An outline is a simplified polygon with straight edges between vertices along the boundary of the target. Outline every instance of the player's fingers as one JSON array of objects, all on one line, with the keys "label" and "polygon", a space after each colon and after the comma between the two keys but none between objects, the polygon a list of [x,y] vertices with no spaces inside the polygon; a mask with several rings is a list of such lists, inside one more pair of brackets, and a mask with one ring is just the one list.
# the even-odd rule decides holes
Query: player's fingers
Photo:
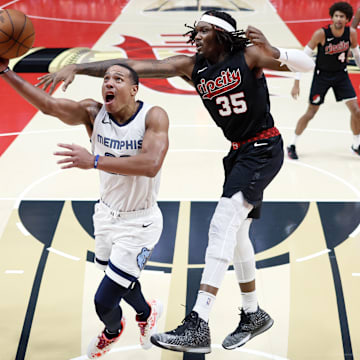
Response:
[{"label": "player's fingers", "polygon": [[73,159],[68,157],[57,161],[57,164],[61,164],[74,163]]},{"label": "player's fingers", "polygon": [[59,81],[56,81],[56,79],[52,79],[50,83],[51,83],[51,86],[49,90],[49,94],[52,95],[55,90],[56,86]]},{"label": "player's fingers", "polygon": [[66,91],[67,87],[72,83],[73,79],[73,77],[72,79],[71,77],[66,79],[65,78],[64,83],[62,87],[62,90],[65,91]]},{"label": "player's fingers", "polygon": [[76,167],[76,164],[75,166],[72,162],[72,164],[64,165],[66,166],[61,166],[61,169],[68,169]]},{"label": "player's fingers", "polygon": [[57,156],[68,156],[70,157],[74,155],[73,152],[69,151],[59,151],[52,153]]},{"label": "player's fingers", "polygon": [[58,143],[57,146],[69,149],[72,149],[73,147],[73,145],[64,143]]}]

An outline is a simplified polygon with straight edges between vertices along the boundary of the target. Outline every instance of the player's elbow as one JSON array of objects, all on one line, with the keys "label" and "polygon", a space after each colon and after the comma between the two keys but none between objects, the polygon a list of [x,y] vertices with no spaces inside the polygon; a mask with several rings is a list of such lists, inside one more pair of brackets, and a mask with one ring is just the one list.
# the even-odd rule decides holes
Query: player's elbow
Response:
[{"label": "player's elbow", "polygon": [[45,114],[46,115],[57,116],[56,111],[56,106],[55,102],[53,98],[46,98],[44,102],[42,103],[40,108],[41,112]]},{"label": "player's elbow", "polygon": [[151,178],[155,177],[158,173],[161,167],[162,163],[157,159],[151,159],[147,165],[146,174],[146,176]]}]

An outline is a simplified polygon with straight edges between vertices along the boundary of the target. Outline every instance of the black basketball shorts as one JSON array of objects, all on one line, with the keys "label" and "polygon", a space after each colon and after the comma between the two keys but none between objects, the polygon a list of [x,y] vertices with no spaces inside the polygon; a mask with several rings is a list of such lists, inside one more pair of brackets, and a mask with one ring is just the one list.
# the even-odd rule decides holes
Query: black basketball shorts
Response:
[{"label": "black basketball shorts", "polygon": [[315,69],[310,92],[309,100],[310,104],[315,105],[321,105],[324,101],[326,95],[329,88],[333,89],[335,95],[336,101],[340,101],[348,99],[356,98],[356,94],[347,72],[348,71],[328,72],[316,69]]},{"label": "black basketball shorts", "polygon": [[263,191],[281,169],[284,160],[283,145],[281,135],[274,137],[260,140],[244,144],[239,149],[235,150],[231,149],[229,153],[223,160],[225,175],[222,197],[230,198],[236,193],[241,191],[248,202],[254,206],[253,210],[249,213],[249,218],[259,218],[263,195]]}]

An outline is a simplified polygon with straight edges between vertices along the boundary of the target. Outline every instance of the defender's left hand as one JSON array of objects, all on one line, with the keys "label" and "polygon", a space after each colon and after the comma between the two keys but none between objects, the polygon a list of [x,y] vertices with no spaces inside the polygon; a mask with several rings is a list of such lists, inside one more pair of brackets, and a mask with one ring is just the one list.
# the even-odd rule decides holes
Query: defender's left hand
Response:
[{"label": "defender's left hand", "polygon": [[255,46],[259,47],[263,51],[265,55],[272,57],[276,59],[279,58],[280,54],[279,50],[271,45],[263,33],[258,29],[250,25],[249,25],[247,29],[246,30],[246,36]]},{"label": "defender's left hand", "polygon": [[83,169],[90,169],[94,167],[94,156],[89,151],[82,147],[78,145],[74,144],[61,144],[61,143],[57,145],[62,148],[67,149],[67,151],[58,151],[53,154],[59,156],[64,156],[66,157],[56,162],[59,164],[67,164],[60,168],[65,169],[76,167]]}]

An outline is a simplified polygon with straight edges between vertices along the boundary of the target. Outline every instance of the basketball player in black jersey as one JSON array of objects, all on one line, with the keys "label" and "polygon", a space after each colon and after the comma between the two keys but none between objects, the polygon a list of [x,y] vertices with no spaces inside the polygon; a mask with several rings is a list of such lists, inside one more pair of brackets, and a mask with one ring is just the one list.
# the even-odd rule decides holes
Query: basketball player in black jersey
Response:
[{"label": "basketball player in black jersey", "polygon": [[[330,7],[329,13],[333,23],[323,28],[316,30],[304,50],[310,57],[313,50],[317,47],[316,67],[314,73],[310,94],[308,108],[304,115],[298,120],[296,127],[294,136],[290,144],[287,148],[288,156],[295,161],[298,157],[296,150],[296,145],[298,138],[305,130],[309,122],[315,115],[323,103],[328,90],[332,88],[335,95],[336,101],[344,101],[351,113],[351,129],[353,133],[353,143],[351,147],[356,154],[360,155],[360,112],[355,91],[351,83],[347,70],[347,58],[349,50],[351,49],[357,66],[360,67],[360,55],[357,42],[357,33],[353,26],[351,27],[346,26],[353,16],[353,10],[350,4],[343,2],[337,2]],[[291,91],[292,96],[296,99],[299,94],[299,78],[294,81],[294,85]]]},{"label": "basketball player in black jersey", "polygon": [[[64,81],[63,90],[71,83],[76,73],[100,76],[111,63],[124,62],[133,67],[141,77],[154,78],[163,78],[180,76],[192,82],[209,113],[231,144],[230,153],[224,158],[225,179],[222,196],[217,206],[210,225],[208,246],[206,254],[205,266],[195,307],[176,330],[152,336],[151,341],[156,345],[169,350],[200,353],[209,353],[211,349],[210,332],[208,324],[209,314],[219,288],[230,262],[233,263],[242,295],[242,307],[240,325],[224,339],[223,348],[233,349],[244,344],[249,340],[272,326],[273,321],[269,315],[258,306],[255,284],[255,262],[254,251],[249,235],[251,219],[259,216],[264,190],[281,168],[283,161],[283,143],[270,112],[269,94],[263,71],[263,67],[275,70],[311,71],[314,66],[314,61],[302,51],[290,49],[279,49],[272,46],[260,30],[250,26],[245,32],[236,30],[236,20],[226,13],[215,11],[207,11],[189,32],[191,42],[196,44],[197,54],[193,56],[180,55],[161,60],[149,60],[141,61],[119,59],[80,65],[70,65],[53,74],[49,74],[40,78],[39,86],[44,85],[45,90],[50,84],[51,93],[59,81]],[[250,41],[255,46],[247,46]]]}]

